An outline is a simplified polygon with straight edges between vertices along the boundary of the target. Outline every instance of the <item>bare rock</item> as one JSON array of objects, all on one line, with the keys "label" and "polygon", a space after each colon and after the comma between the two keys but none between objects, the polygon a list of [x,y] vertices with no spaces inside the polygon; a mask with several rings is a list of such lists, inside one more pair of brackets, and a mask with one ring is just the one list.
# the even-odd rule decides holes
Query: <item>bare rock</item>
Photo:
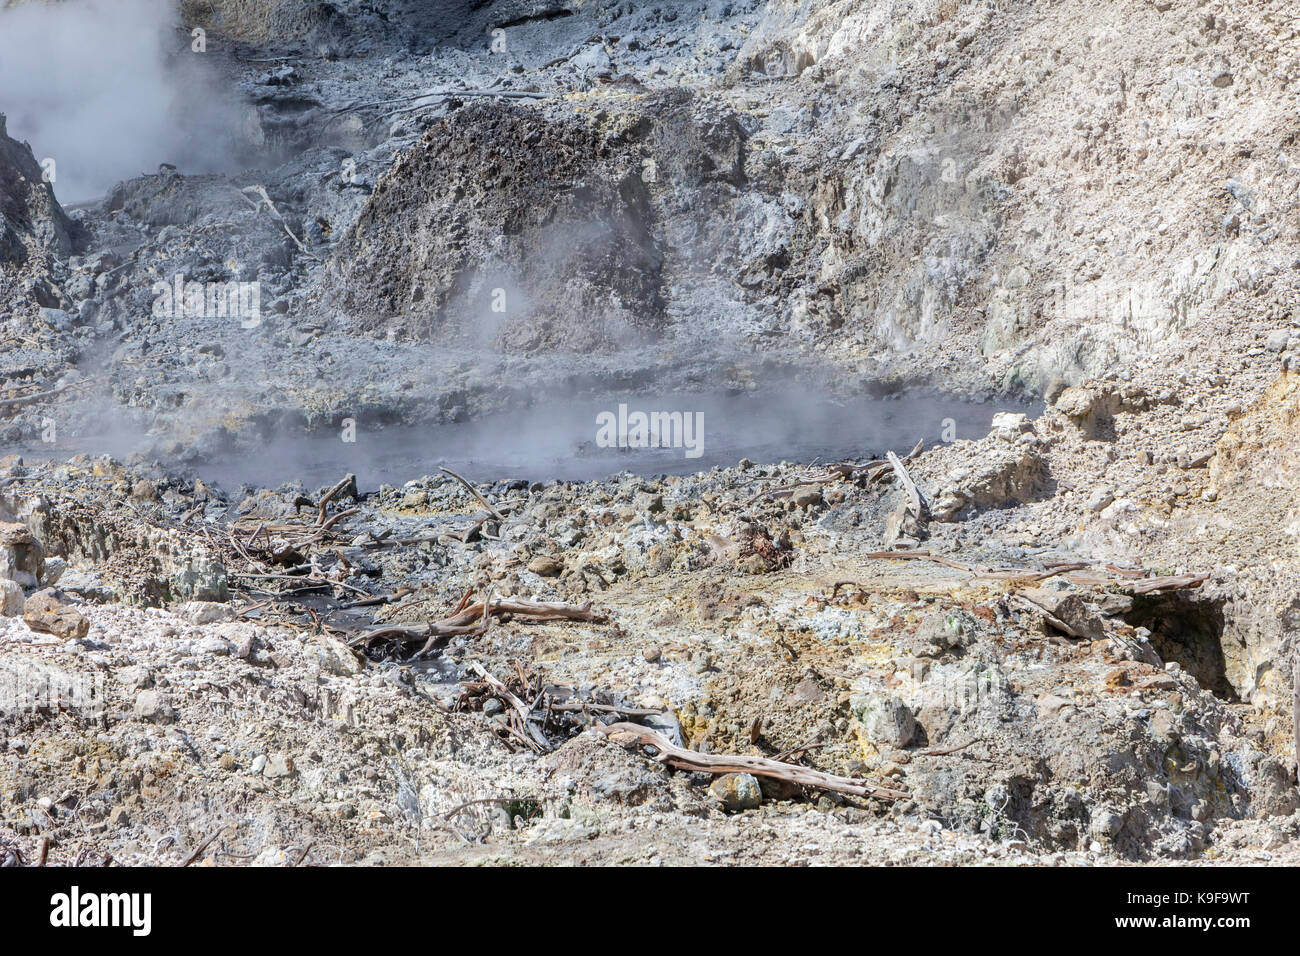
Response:
[{"label": "bare rock", "polygon": [[532,559],[527,566],[529,571],[542,577],[552,577],[557,576],[563,571],[563,563],[553,556],[545,555]]},{"label": "bare rock", "polygon": [[153,723],[164,724],[173,722],[175,718],[175,713],[170,699],[167,695],[155,690],[145,690],[138,695],[134,710],[136,716]]},{"label": "bare rock", "polygon": [[763,795],[758,780],[752,775],[745,773],[730,773],[719,777],[713,781],[709,788],[710,792],[722,805],[725,810],[732,812],[756,809],[761,805]]},{"label": "bare rock", "polygon": [[46,589],[36,593],[26,600],[23,610],[24,620],[32,630],[51,634],[64,640],[83,638],[88,633],[89,621],[73,608],[62,603],[57,592],[51,589]]},{"label": "bare rock", "polygon": [[850,702],[855,716],[867,737],[878,746],[890,748],[903,748],[913,741],[917,728],[917,722],[910,708],[895,695],[883,692],[854,696]]},{"label": "bare rock", "polygon": [[12,580],[0,578],[0,616],[13,617],[21,614],[24,607],[25,599],[22,587]]},{"label": "bare rock", "polygon": [[12,580],[24,587],[37,587],[44,569],[44,552],[41,544],[23,523],[0,522],[0,578]]}]

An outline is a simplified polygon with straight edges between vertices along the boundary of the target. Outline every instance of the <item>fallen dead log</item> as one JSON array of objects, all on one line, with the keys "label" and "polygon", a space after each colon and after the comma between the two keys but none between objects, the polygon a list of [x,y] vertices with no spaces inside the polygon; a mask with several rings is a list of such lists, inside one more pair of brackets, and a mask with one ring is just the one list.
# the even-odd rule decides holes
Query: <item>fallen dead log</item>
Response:
[{"label": "fallen dead log", "polygon": [[48,390],[25,395],[0,397],[0,407],[17,407],[37,403],[56,396],[70,389],[85,386],[87,382],[74,382],[60,385]]},{"label": "fallen dead log", "polygon": [[902,461],[894,452],[890,451],[887,455],[887,459],[893,469],[895,474],[908,497],[908,509],[919,526],[928,518],[928,507],[917,486],[908,473]]},{"label": "fallen dead log", "polygon": [[1185,575],[1144,578],[1135,580],[1116,582],[1116,586],[1123,590],[1133,594],[1140,595],[1178,590],[1199,588],[1210,577],[1209,573],[1198,573]]},{"label": "fallen dead log", "polygon": [[792,783],[810,788],[890,801],[909,798],[908,793],[871,784],[861,780],[837,776],[794,764],[753,756],[704,754],[678,747],[660,734],[639,725],[628,723],[617,723],[610,725],[597,724],[595,729],[625,747],[652,747],[658,751],[657,760],[677,769],[715,774],[744,773]]},{"label": "fallen dead log", "polygon": [[407,643],[422,639],[427,642],[414,656],[421,656],[433,648],[439,640],[462,635],[483,633],[487,628],[490,618],[507,614],[529,621],[538,622],[573,620],[591,623],[606,623],[609,617],[591,609],[590,603],[579,605],[514,598],[496,598],[489,596],[488,600],[467,605],[445,618],[427,624],[403,626],[386,626],[360,634],[349,642],[354,646],[369,646],[378,640],[393,640],[399,643]]}]

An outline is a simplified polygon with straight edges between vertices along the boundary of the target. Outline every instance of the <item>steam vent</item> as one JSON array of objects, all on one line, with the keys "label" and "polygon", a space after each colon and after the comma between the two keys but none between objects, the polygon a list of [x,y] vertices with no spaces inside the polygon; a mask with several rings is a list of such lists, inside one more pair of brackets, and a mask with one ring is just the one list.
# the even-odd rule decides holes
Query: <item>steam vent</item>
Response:
[{"label": "steam vent", "polygon": [[[1183,890],[1222,867],[1300,864],[1297,694],[1300,552],[1300,7],[1273,0],[0,0],[0,867],[288,867],[481,865],[883,865],[1095,868],[1111,894],[959,876],[916,899],[1097,899],[1089,919],[1250,917],[1219,899],[1172,913],[1115,866],[1195,865]],[[321,899],[409,904],[412,885],[369,891],[361,877],[288,909],[312,923]],[[153,907],[154,920],[249,891],[242,883]]]}]

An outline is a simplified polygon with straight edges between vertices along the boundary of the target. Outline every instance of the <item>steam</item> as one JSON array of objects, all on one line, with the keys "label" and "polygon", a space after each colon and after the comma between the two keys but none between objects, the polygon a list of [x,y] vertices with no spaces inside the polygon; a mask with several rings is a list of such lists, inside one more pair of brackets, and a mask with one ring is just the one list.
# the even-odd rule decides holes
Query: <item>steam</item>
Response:
[{"label": "steam", "polygon": [[0,11],[0,110],[7,113],[10,136],[30,142],[38,160],[54,159],[53,187],[64,203],[100,198],[115,182],[155,171],[165,161],[188,173],[224,171],[230,164],[241,121],[233,98],[220,93],[204,54],[191,52],[189,36],[177,30],[168,0],[68,0],[54,4],[31,3]]}]

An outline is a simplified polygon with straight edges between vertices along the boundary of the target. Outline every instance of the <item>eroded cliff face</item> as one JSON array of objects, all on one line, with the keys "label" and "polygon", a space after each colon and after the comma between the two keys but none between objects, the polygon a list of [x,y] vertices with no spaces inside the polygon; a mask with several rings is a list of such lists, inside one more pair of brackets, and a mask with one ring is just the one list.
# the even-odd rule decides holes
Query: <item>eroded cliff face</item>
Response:
[{"label": "eroded cliff face", "polygon": [[68,302],[49,283],[52,266],[57,260],[64,259],[73,251],[74,227],[55,198],[46,173],[27,144],[17,142],[8,135],[4,116],[0,113],[0,270],[3,274],[5,305],[14,314],[37,305],[55,306]]}]

